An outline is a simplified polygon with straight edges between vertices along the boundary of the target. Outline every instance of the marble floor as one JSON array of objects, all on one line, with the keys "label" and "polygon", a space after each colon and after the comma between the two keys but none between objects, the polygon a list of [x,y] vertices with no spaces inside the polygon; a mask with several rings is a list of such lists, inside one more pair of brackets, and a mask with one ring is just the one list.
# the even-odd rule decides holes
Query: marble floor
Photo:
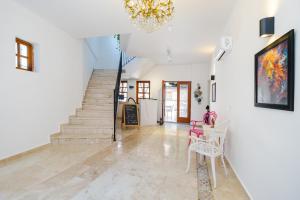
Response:
[{"label": "marble floor", "polygon": [[[0,162],[0,200],[7,200],[14,199],[21,200],[70,200],[157,200],[194,200],[198,199],[197,185],[196,160],[193,155],[192,167],[189,174],[185,174],[187,142],[187,127],[182,125],[168,124],[164,126],[147,127],[133,130],[122,131],[118,142],[111,144],[106,143],[87,145],[50,145],[38,151],[8,162]],[[225,178],[222,172],[222,168],[218,165],[218,186],[213,192],[214,200],[249,200],[232,171],[229,169],[229,176]]]}]

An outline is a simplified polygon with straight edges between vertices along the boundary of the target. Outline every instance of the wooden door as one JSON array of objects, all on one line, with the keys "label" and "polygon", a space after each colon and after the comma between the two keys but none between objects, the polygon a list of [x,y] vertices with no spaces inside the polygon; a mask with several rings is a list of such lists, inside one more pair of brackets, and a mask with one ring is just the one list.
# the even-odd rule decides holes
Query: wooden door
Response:
[{"label": "wooden door", "polygon": [[190,123],[191,117],[191,82],[187,81],[178,81],[177,84],[177,122],[180,123]]}]

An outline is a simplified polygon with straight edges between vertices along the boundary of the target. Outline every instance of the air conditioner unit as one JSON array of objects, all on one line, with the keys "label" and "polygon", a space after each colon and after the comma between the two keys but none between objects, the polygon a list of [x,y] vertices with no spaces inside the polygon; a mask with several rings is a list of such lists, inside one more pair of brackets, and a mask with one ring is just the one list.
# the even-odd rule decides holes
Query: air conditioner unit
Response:
[{"label": "air conditioner unit", "polygon": [[218,61],[220,61],[225,54],[227,52],[231,50],[232,48],[232,38],[227,36],[226,37],[222,37],[221,40],[221,45],[220,45],[221,47],[217,53],[215,60]]}]

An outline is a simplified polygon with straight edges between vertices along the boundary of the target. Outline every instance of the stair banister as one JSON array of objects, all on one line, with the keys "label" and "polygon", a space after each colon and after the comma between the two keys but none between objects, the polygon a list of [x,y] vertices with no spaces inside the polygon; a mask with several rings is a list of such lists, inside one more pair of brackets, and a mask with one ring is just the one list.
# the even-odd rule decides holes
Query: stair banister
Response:
[{"label": "stair banister", "polygon": [[123,52],[121,51],[119,64],[117,78],[115,87],[114,92],[114,126],[113,137],[113,141],[116,141],[116,129],[117,127],[116,128],[117,122],[116,124],[117,118],[118,102],[119,96],[119,92],[121,77],[123,64],[122,62]]},{"label": "stair banister", "polygon": [[119,93],[121,78],[122,71],[123,67],[133,60],[136,57],[127,56],[125,52],[121,51],[120,54],[120,58],[119,62],[117,78],[115,87],[114,92],[114,126],[113,137],[113,141],[116,141],[116,137],[117,121],[118,103],[119,97]]}]

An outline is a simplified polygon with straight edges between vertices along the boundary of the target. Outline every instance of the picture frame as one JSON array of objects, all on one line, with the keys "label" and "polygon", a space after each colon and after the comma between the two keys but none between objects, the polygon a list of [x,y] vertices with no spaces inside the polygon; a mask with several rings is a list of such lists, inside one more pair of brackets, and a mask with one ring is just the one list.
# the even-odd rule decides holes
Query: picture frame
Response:
[{"label": "picture frame", "polygon": [[275,41],[259,52],[255,56],[255,100],[255,106],[264,108],[284,110],[290,111],[294,111],[294,93],[295,71],[295,47],[294,30],[291,30],[280,38]]},{"label": "picture frame", "polygon": [[216,102],[216,83],[215,81],[212,85],[212,102]]}]

